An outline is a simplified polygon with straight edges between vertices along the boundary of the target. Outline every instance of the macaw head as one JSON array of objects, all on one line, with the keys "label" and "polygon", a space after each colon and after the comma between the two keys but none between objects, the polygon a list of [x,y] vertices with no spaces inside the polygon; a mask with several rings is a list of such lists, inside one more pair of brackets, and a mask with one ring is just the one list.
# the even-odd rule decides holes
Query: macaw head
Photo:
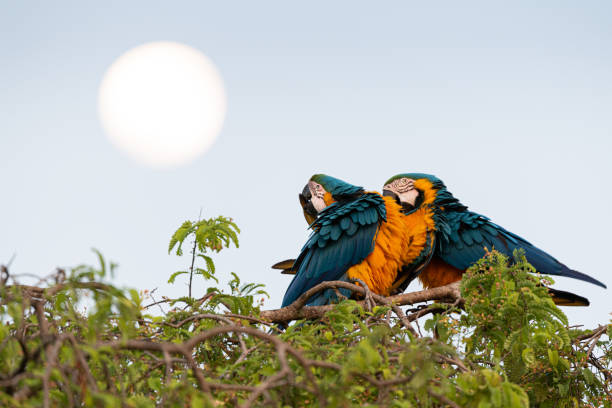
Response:
[{"label": "macaw head", "polygon": [[322,174],[314,174],[299,195],[299,200],[302,207],[306,221],[311,224],[322,210],[335,202],[340,202],[352,199],[362,194],[365,190],[361,187],[352,185],[336,178]]},{"label": "macaw head", "polygon": [[393,198],[396,202],[402,206],[402,212],[407,213],[412,211],[424,204],[437,204],[440,206],[448,205],[465,207],[458,202],[446,188],[443,182],[435,176],[421,173],[403,173],[394,176],[385,182],[383,189],[383,196],[388,196]]}]

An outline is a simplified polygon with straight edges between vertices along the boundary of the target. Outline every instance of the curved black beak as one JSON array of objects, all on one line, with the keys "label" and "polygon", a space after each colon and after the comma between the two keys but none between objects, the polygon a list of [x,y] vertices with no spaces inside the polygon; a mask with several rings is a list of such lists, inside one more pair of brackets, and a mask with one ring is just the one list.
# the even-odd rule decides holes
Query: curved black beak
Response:
[{"label": "curved black beak", "polygon": [[382,195],[384,196],[393,198],[396,202],[397,204],[401,205],[401,202],[399,197],[397,194],[390,190],[383,189],[383,193]]},{"label": "curved black beak", "polygon": [[311,201],[312,195],[307,184],[299,195],[300,206],[301,205],[303,209],[304,216],[309,225],[315,220],[318,214]]},{"label": "curved black beak", "polygon": [[412,205],[409,203],[402,203],[398,195],[392,191],[384,189],[383,190],[383,194],[381,195],[393,198],[397,204],[399,204],[402,208],[402,212],[406,214],[407,213],[414,210],[416,207]]}]

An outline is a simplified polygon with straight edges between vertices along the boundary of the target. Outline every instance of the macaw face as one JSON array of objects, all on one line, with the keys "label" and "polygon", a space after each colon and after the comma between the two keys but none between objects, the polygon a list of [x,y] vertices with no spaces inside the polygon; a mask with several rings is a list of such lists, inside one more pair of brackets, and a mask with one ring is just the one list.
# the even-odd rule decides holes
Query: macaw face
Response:
[{"label": "macaw face", "polygon": [[419,190],[416,189],[414,185],[415,180],[405,177],[396,179],[383,187],[383,196],[388,196],[394,198],[396,202],[402,206],[404,211],[409,211],[415,208],[420,194]]},{"label": "macaw face", "polygon": [[299,195],[299,200],[302,207],[305,219],[310,224],[315,220],[319,212],[323,210],[327,205],[324,200],[324,198],[326,191],[323,186],[313,181],[309,181],[302,191]]}]

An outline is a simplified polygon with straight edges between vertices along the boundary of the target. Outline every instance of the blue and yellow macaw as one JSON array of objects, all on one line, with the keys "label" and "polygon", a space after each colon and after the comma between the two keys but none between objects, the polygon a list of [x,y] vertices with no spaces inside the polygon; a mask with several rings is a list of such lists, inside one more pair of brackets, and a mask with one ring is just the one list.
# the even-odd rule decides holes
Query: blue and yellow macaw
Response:
[{"label": "blue and yellow macaw", "polygon": [[[493,223],[485,216],[472,212],[449,192],[443,182],[435,176],[418,173],[407,173],[394,176],[385,183],[382,196],[393,198],[402,208],[402,212],[405,216],[404,224],[409,226],[420,219],[435,231],[434,241],[426,241],[432,245],[410,244],[423,252],[421,256],[406,260],[403,270],[395,284],[394,291],[403,291],[411,281],[418,277],[425,288],[439,287],[460,280],[465,270],[486,254],[487,249],[495,249],[511,257],[516,248],[523,248],[527,260],[539,273],[568,277],[585,281],[607,288],[603,283],[583,273],[570,269],[556,259],[519,236]],[[560,305],[589,305],[588,300],[572,293],[560,291],[549,288],[555,302]]]},{"label": "blue and yellow macaw", "polygon": [[[312,232],[296,261],[284,261],[290,263],[295,275],[285,294],[282,305],[287,306],[309,289],[324,281],[359,279],[363,281],[372,292],[383,295],[390,294],[394,283],[411,253],[410,248],[414,246],[416,230],[408,228],[402,223],[405,217],[401,212],[401,207],[392,197],[384,197],[375,192],[367,192],[361,187],[356,186],[326,175],[318,174],[311,177],[300,197],[305,217],[309,221]],[[308,305],[320,305],[329,303],[336,298],[335,291],[329,290],[317,295],[309,300]]]}]

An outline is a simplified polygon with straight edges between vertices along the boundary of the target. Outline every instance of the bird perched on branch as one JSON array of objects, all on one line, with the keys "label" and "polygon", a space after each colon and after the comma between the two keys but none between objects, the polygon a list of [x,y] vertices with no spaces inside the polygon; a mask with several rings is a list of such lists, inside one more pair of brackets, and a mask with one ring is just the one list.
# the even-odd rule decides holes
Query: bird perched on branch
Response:
[{"label": "bird perched on branch", "polygon": [[[507,255],[512,256],[514,250],[520,248],[524,250],[527,261],[540,273],[568,277],[585,281],[606,288],[603,283],[583,273],[570,269],[550,255],[531,244],[519,236],[493,223],[485,216],[472,212],[449,192],[443,182],[433,175],[417,173],[407,173],[394,176],[385,183],[383,190],[383,196],[391,198],[402,207],[402,212],[406,217],[423,216],[427,223],[432,222],[436,241],[433,252],[428,259],[418,258],[412,263],[404,266],[400,276],[401,282],[396,282],[397,287],[402,290],[413,280],[418,277],[425,288],[439,287],[460,280],[466,269],[484,256],[487,250],[494,249]],[[569,306],[588,305],[588,300],[578,295],[548,288],[556,304]]]},{"label": "bird perched on branch", "polygon": [[[403,222],[406,218],[401,212],[401,207],[392,197],[384,197],[375,192],[367,192],[361,187],[356,186],[326,175],[318,174],[312,176],[300,195],[300,201],[306,218],[310,223],[312,233],[295,262],[287,261],[295,275],[286,292],[282,303],[283,307],[292,303],[302,294],[319,283],[326,281],[358,279],[365,283],[372,292],[383,295],[389,295],[393,289],[393,285],[404,265],[411,261],[411,246],[414,242],[422,239],[424,244],[429,244],[419,228],[410,228]],[[319,305],[328,303],[337,298],[334,290],[325,290],[309,300],[308,305]],[[427,228],[424,224],[421,228],[424,232]],[[344,296],[348,294],[340,291]]]}]

